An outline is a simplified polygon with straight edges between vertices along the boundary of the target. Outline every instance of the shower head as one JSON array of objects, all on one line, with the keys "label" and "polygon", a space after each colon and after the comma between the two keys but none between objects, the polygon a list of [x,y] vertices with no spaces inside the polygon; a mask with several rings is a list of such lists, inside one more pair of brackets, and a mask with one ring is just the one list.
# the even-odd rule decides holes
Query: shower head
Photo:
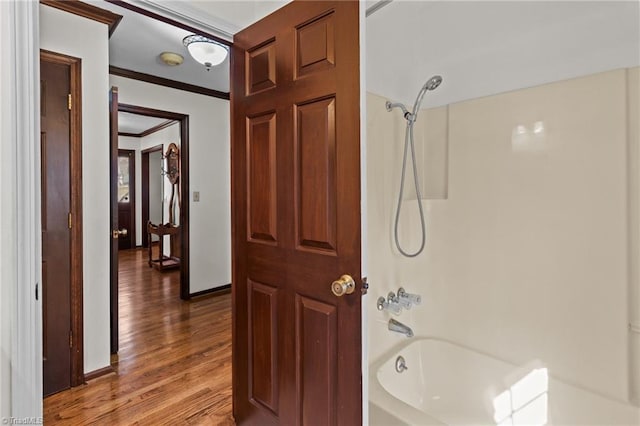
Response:
[{"label": "shower head", "polygon": [[442,82],[442,76],[437,75],[430,78],[424,85],[421,89],[418,95],[414,104],[412,113],[408,119],[413,123],[417,118],[418,111],[422,102],[422,100],[426,92],[427,91],[431,91],[436,89]]},{"label": "shower head", "polygon": [[438,75],[432,77],[426,82],[424,87],[428,90],[431,91],[436,89],[442,82],[442,77]]}]

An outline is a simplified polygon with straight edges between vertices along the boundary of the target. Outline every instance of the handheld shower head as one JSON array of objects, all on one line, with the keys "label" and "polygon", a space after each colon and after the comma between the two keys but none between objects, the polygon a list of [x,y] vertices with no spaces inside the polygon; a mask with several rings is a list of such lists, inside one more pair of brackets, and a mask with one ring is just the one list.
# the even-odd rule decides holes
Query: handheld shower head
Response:
[{"label": "handheld shower head", "polygon": [[431,91],[436,89],[442,82],[442,76],[437,75],[430,78],[424,85],[421,89],[418,95],[414,104],[412,113],[411,114],[411,121],[415,122],[417,118],[417,114],[421,104],[426,91]]},{"label": "handheld shower head", "polygon": [[438,75],[432,77],[426,82],[424,87],[428,90],[431,91],[436,89],[442,82],[442,77]]}]

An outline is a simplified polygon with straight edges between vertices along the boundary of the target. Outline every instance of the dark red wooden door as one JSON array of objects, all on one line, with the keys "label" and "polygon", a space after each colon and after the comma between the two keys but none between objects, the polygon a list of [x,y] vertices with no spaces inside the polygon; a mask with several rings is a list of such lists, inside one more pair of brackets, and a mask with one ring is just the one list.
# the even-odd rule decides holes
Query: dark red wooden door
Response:
[{"label": "dark red wooden door", "polygon": [[43,324],[43,392],[45,396],[69,388],[71,384],[71,243],[70,204],[71,200],[70,153],[70,112],[69,108],[70,84],[70,65],[41,59],[41,180],[42,196],[41,200],[42,242],[42,278]]},{"label": "dark red wooden door", "polygon": [[[235,35],[232,59],[232,183],[234,332],[233,337],[233,386],[234,416],[239,424],[271,424],[358,425],[362,418],[361,376],[360,167],[359,20],[358,3],[345,1],[323,2],[295,1]],[[352,275],[357,284],[355,293],[337,297],[331,291],[332,282],[344,274]]]},{"label": "dark red wooden door", "polygon": [[119,345],[118,338],[119,334],[118,309],[118,251],[119,247],[118,210],[118,87],[112,87],[109,93],[110,123],[110,212],[111,234],[110,274],[110,349],[112,354],[117,353]]}]

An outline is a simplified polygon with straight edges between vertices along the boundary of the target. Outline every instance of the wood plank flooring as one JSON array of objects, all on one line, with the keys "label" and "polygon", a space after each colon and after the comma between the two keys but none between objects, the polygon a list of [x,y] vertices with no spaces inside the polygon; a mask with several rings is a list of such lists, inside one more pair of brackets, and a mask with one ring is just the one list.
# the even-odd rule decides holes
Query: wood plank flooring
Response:
[{"label": "wood plank flooring", "polygon": [[115,373],[94,379],[84,385],[50,396],[44,400],[44,424],[82,425],[91,424],[119,425],[138,424],[143,425],[182,424],[233,425],[231,391],[231,294],[208,296],[189,302],[179,300],[179,271],[160,272],[147,266],[146,249],[120,251],[119,279],[120,352],[112,359]]}]

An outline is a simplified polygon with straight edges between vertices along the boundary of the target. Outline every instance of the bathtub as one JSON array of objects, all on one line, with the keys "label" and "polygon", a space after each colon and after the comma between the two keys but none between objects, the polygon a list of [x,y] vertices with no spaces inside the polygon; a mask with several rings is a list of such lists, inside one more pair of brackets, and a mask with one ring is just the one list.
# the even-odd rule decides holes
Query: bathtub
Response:
[{"label": "bathtub", "polygon": [[[551,373],[542,365],[517,366],[446,340],[434,338],[409,339],[370,367],[369,388],[369,417],[371,425],[514,425],[518,424],[595,425],[640,425],[640,408],[624,402],[613,400],[554,378]],[[400,373],[396,372],[396,359],[402,356],[408,369]]]}]

